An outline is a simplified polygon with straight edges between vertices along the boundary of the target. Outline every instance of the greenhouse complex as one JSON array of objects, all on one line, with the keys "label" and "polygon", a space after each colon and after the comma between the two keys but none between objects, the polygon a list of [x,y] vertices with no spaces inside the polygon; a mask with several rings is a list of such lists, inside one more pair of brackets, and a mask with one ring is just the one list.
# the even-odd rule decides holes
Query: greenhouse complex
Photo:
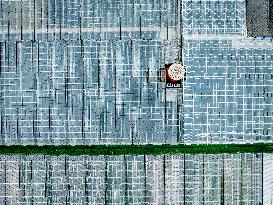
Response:
[{"label": "greenhouse complex", "polygon": [[0,0],[0,205],[71,205],[108,204],[121,205],[125,204],[216,205],[273,205],[273,13],[273,0]]}]

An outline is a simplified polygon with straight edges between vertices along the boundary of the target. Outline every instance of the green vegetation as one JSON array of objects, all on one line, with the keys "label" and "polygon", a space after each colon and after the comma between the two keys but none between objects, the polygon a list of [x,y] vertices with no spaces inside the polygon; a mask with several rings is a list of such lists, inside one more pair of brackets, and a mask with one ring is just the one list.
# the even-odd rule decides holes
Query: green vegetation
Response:
[{"label": "green vegetation", "polygon": [[273,143],[258,143],[254,144],[195,144],[187,145],[183,144],[171,145],[170,144],[160,145],[151,144],[145,145],[89,145],[91,146],[83,145],[75,145],[77,146],[67,145],[54,146],[48,145],[44,146],[32,145],[22,146],[24,145],[14,145],[8,146],[4,145],[0,146],[0,154],[19,155],[32,155],[36,154],[47,155],[69,155],[73,156],[82,155],[141,155],[145,154],[149,155],[170,154],[180,154],[184,153],[189,154],[210,154],[233,153],[254,153],[269,152],[273,152]]}]

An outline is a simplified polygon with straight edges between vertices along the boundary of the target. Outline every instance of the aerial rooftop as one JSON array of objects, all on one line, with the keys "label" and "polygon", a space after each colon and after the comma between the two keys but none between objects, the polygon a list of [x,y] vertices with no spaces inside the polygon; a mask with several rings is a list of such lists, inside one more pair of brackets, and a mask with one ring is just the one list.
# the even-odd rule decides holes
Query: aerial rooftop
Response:
[{"label": "aerial rooftop", "polygon": [[[0,7],[1,12],[0,29],[0,71],[1,144],[72,144],[102,144],[189,143],[241,143],[270,142],[272,138],[272,102],[273,98],[272,51],[273,47],[270,39],[248,37],[246,18],[246,2],[242,0],[208,1],[189,0],[178,3],[174,1],[61,1],[57,3],[53,1],[2,1]],[[167,88],[166,83],[158,80],[158,71],[166,65],[177,62],[186,67],[186,77],[182,82],[182,88]]]}]

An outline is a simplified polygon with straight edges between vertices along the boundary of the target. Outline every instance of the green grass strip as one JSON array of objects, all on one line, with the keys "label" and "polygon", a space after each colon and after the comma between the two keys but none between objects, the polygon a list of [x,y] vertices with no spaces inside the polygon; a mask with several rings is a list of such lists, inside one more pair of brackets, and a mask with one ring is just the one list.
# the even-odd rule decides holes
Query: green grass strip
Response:
[{"label": "green grass strip", "polygon": [[73,145],[62,145],[58,146],[48,145],[44,146],[32,145],[13,145],[9,146],[3,145],[0,146],[0,154],[5,155],[52,155],[56,156],[61,155],[72,155],[70,156],[89,155],[95,156],[98,155],[142,155],[146,154],[149,155],[172,154],[207,154],[236,153],[254,153],[269,152],[273,152],[273,143],[257,143],[255,144],[193,144],[189,145],[181,144],[173,145],[167,144],[157,145],[153,144],[141,145],[79,145],[71,146]]}]

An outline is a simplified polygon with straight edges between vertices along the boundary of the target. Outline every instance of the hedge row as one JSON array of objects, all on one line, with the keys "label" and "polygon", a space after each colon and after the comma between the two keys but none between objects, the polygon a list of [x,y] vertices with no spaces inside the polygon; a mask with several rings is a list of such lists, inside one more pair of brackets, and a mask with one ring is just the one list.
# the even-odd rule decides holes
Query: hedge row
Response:
[{"label": "hedge row", "polygon": [[5,155],[33,155],[37,154],[42,155],[70,155],[72,156],[83,155],[141,155],[145,154],[149,155],[172,154],[210,154],[233,153],[254,153],[269,152],[273,152],[273,143],[257,143],[255,144],[194,144],[188,145],[182,144],[172,145],[168,144],[160,145],[151,144],[145,145],[84,145],[62,145],[58,146],[48,145],[44,146],[32,145],[9,145],[11,146],[1,145],[0,148],[0,154]]}]

